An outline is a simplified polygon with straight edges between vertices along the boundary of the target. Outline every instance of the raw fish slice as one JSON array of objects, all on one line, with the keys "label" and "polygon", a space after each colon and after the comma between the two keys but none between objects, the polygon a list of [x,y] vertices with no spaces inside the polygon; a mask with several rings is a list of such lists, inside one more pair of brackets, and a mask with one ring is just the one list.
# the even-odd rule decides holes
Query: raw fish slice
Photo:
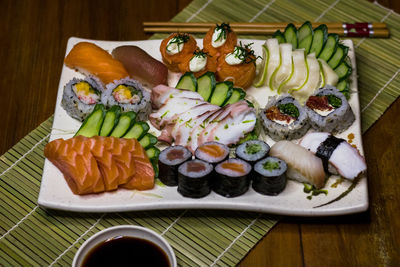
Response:
[{"label": "raw fish slice", "polygon": [[188,141],[188,145],[187,146],[189,150],[193,153],[197,149],[198,145],[198,140],[203,130],[208,124],[209,121],[211,121],[221,113],[223,109],[222,108],[217,110],[216,110],[203,115],[196,120],[196,125],[194,125],[189,134],[189,137],[190,141]]},{"label": "raw fish slice", "polygon": [[125,142],[130,139],[124,139],[122,138],[115,142],[114,143],[113,147],[109,148],[113,156],[113,159],[115,163],[116,164],[120,174],[119,179],[119,185],[124,184],[129,181],[136,171],[135,168],[133,156],[131,155],[132,148],[128,146],[132,144]]},{"label": "raw fish slice", "polygon": [[256,122],[256,115],[254,110],[248,107],[248,112],[244,111],[235,116],[232,114],[228,116],[215,127],[209,138],[221,143],[227,145],[235,144],[248,133],[254,129]]},{"label": "raw fish slice", "polygon": [[280,88],[283,83],[289,79],[292,74],[293,67],[292,54],[292,44],[288,43],[283,43],[279,45],[279,47],[281,60],[281,64],[280,65],[274,72],[270,79],[269,87],[273,90],[278,90],[278,93],[280,93]]},{"label": "raw fish slice", "polygon": [[112,57],[108,52],[96,45],[92,43],[86,42],[80,42],[74,46],[66,57],[64,62],[69,68],[76,69],[80,72],[86,75],[90,74],[96,76],[105,84],[124,78],[128,77],[129,75],[122,64],[122,63]]},{"label": "raw fish slice", "polygon": [[220,107],[218,106],[206,103],[205,103],[198,105],[181,115],[175,124],[171,132],[172,137],[174,138],[175,142],[176,145],[181,144],[182,139],[186,139],[182,136],[182,131],[184,128],[187,129],[191,129],[193,126],[195,118],[196,118],[209,111],[216,110],[220,109]]},{"label": "raw fish slice", "polygon": [[293,69],[293,73],[289,80],[285,81],[281,86],[279,91],[284,93],[289,91],[289,93],[292,89],[296,90],[303,87],[303,86],[306,82],[309,74],[309,72],[306,60],[306,56],[304,50],[305,49],[297,49],[292,52]]},{"label": "raw fish slice", "polygon": [[171,123],[174,117],[177,117],[177,115],[183,113],[200,104],[205,102],[199,99],[183,98],[170,98],[157,112],[150,114],[149,119],[152,125],[158,129],[164,128],[167,124]]},{"label": "raw fish slice", "polygon": [[98,136],[100,137],[88,138],[87,141],[90,147],[91,151],[97,162],[101,173],[103,177],[106,191],[109,191],[117,189],[120,182],[119,178],[120,174],[118,168],[113,159],[112,153],[105,147],[104,143],[107,138]]},{"label": "raw fish slice", "polygon": [[160,84],[167,84],[168,70],[166,66],[162,63],[151,56],[145,51],[139,47],[135,46],[121,46],[116,48],[112,51],[112,55],[123,64],[126,69],[131,77],[149,85],[152,86]]},{"label": "raw fish slice", "polygon": [[159,108],[164,104],[165,104],[168,99],[173,98],[190,98],[195,99],[204,100],[202,96],[196,92],[188,90],[178,89],[173,88],[165,85],[157,85],[152,89],[151,96],[151,100],[153,107],[153,108],[157,109]]},{"label": "raw fish slice", "polygon": [[131,139],[134,143],[135,149],[130,152],[134,160],[135,168],[136,170],[135,175],[132,176],[129,181],[122,186],[123,188],[130,189],[145,190],[154,188],[154,179],[155,175],[153,167],[149,159],[146,154],[146,152],[144,149],[136,139]]},{"label": "raw fish slice", "polygon": [[267,67],[267,73],[266,80],[268,87],[271,83],[271,78],[274,72],[279,66],[281,61],[280,54],[279,41],[275,38],[271,38],[266,40],[265,45],[267,48],[269,56],[269,59]]},{"label": "raw fish slice", "polygon": [[293,143],[289,141],[279,141],[272,146],[269,153],[271,157],[272,156],[279,158],[283,160],[287,163],[288,168],[287,173],[287,177],[296,180],[300,182],[304,182],[309,183],[313,185],[318,189],[323,187],[325,183],[325,175],[322,160],[314,155],[314,154],[303,147],[299,145]]}]

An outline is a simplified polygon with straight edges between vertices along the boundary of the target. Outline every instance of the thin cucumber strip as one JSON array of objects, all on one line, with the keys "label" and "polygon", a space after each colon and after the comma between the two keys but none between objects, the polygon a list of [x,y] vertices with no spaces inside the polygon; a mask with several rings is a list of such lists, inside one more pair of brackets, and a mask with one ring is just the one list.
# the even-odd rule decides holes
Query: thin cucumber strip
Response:
[{"label": "thin cucumber strip", "polygon": [[191,72],[187,72],[183,75],[182,75],[178,82],[176,86],[177,89],[184,89],[193,91],[197,91],[197,80],[193,73]]},{"label": "thin cucumber strip", "polygon": [[216,85],[216,81],[215,74],[212,72],[207,72],[201,76],[197,79],[197,92],[202,96],[205,101],[209,101],[214,90]]},{"label": "thin cucumber strip", "polygon": [[340,65],[347,55],[349,49],[348,47],[341,44],[339,44],[336,50],[336,51],[328,62],[327,62],[329,66],[333,69]]},{"label": "thin cucumber strip", "polygon": [[287,43],[291,43],[293,49],[297,49],[298,44],[297,31],[296,27],[291,23],[287,25],[283,34]]},{"label": "thin cucumber strip", "polygon": [[309,54],[310,53],[315,53],[315,57],[316,55],[317,59],[322,50],[327,39],[328,33],[327,25],[323,24],[314,29],[314,32],[313,39],[310,50]]},{"label": "thin cucumber strip", "polygon": [[87,137],[91,137],[96,136],[98,135],[105,116],[105,108],[103,104],[96,104],[93,111],[89,115],[84,121],[79,129],[74,136],[78,136],[81,135]]},{"label": "thin cucumber strip", "polygon": [[129,128],[131,128],[135,121],[136,115],[136,113],[132,111],[130,111],[121,114],[118,123],[113,130],[110,135],[110,136],[117,137],[121,137],[127,132]]},{"label": "thin cucumber strip", "polygon": [[109,135],[118,123],[121,112],[121,107],[118,105],[114,105],[106,112],[105,116],[99,135],[102,136],[109,136]]},{"label": "thin cucumber strip", "polygon": [[343,94],[348,100],[350,97],[350,85],[348,79],[343,79],[345,80],[340,81],[336,86],[339,91],[343,93]]},{"label": "thin cucumber strip", "polygon": [[323,48],[318,57],[318,58],[322,59],[327,62],[329,62],[328,61],[336,51],[337,47],[339,43],[339,35],[337,34],[328,34],[327,39]]},{"label": "thin cucumber strip", "polygon": [[149,133],[146,133],[139,141],[139,142],[142,146],[142,147],[146,149],[150,147],[155,145],[157,142],[157,137]]},{"label": "thin cucumber strip", "polygon": [[152,146],[146,149],[146,154],[150,160],[157,159],[157,161],[161,150],[156,147]]},{"label": "thin cucumber strip", "polygon": [[352,71],[352,67],[345,61],[344,61],[333,71],[335,71],[339,78],[339,81],[346,79],[350,75]]},{"label": "thin cucumber strip", "polygon": [[211,97],[210,103],[216,105],[221,106],[225,105],[223,104],[228,101],[232,94],[233,83],[229,81],[227,81],[223,82],[217,83],[213,94]]},{"label": "thin cucumber strip", "polygon": [[233,88],[232,90],[232,94],[228,101],[224,104],[224,106],[228,104],[232,104],[237,102],[245,98],[246,94],[246,93],[243,89],[239,88]]},{"label": "thin cucumber strip", "polygon": [[123,137],[124,138],[134,138],[139,140],[141,138],[147,133],[150,128],[148,124],[148,123],[141,121],[137,121],[139,122],[135,122],[133,126],[129,129]]},{"label": "thin cucumber strip", "polygon": [[272,36],[272,38],[276,38],[278,40],[279,44],[284,43],[286,43],[287,42],[283,33],[279,30],[277,30]]}]

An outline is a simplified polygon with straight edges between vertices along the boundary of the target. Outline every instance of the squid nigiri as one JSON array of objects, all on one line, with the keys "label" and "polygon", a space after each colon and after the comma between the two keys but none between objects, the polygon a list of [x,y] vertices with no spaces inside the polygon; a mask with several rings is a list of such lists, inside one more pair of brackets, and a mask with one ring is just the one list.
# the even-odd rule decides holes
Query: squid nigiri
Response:
[{"label": "squid nigiri", "polygon": [[96,45],[92,43],[86,42],[80,42],[73,47],[64,60],[64,62],[69,68],[75,69],[84,74],[87,75],[91,74],[97,77],[105,84],[130,76],[122,64],[122,63],[112,57],[108,52]]}]

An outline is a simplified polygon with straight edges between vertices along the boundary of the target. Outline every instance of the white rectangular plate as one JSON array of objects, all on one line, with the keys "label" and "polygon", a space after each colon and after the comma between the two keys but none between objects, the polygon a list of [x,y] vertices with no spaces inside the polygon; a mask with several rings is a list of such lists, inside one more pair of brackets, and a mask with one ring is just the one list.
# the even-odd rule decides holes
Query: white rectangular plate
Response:
[{"label": "white rectangular plate", "polygon": [[[337,201],[323,207],[315,208],[317,206],[335,199],[351,185],[351,181],[344,181],[332,187],[339,177],[334,176],[330,177],[325,187],[328,191],[327,195],[323,194],[313,196],[311,200],[307,199],[307,194],[303,192],[303,184],[289,180],[284,191],[277,196],[266,196],[256,193],[251,187],[244,195],[233,198],[225,198],[213,192],[201,199],[183,198],[177,191],[177,187],[171,187],[156,185],[153,190],[141,191],[120,189],[116,191],[82,196],[74,195],[68,186],[62,174],[51,162],[46,159],[43,174],[38,202],[40,206],[48,208],[82,212],[115,212],[164,209],[227,209],[242,210],[298,216],[322,216],[348,214],[364,211],[368,208],[367,178],[363,176],[353,190],[346,196]],[[84,77],[79,73],[63,65],[59,86],[53,126],[50,140],[61,138],[66,139],[72,137],[79,127],[81,123],[69,116],[60,105],[63,93],[63,86],[74,77]],[[360,112],[357,87],[357,81],[354,49],[352,41],[345,39],[344,44],[350,47],[349,54],[353,68],[351,89],[353,92],[349,101],[357,119],[350,128],[338,136],[346,140],[349,133],[353,133],[355,137],[353,142],[363,155],[360,127]],[[135,45],[140,47],[157,59],[161,60],[159,49],[161,40],[155,40],[124,42],[88,40],[71,37],[68,42],[66,55],[76,43],[83,41],[90,41],[111,52],[113,48],[123,45]],[[267,102],[268,96],[275,94],[268,88],[252,88],[247,89],[247,94],[253,96],[263,108]],[[261,46],[265,41],[259,40],[241,40],[245,43],[254,42],[252,46],[257,55],[262,55]],[[176,77],[170,75],[170,83],[174,84]],[[267,137],[265,141],[271,146],[274,142]],[[197,40],[200,47],[201,40]]]}]

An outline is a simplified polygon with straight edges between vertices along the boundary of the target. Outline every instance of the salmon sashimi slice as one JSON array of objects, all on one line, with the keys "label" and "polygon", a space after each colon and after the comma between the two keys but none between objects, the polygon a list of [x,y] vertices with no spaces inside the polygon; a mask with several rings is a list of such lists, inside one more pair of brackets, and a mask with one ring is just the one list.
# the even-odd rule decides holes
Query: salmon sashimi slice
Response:
[{"label": "salmon sashimi slice", "polygon": [[134,148],[132,142],[127,142],[127,140],[134,140],[132,139],[123,139],[121,138],[118,142],[114,142],[114,146],[110,148],[110,150],[113,156],[113,159],[120,172],[119,183],[121,185],[127,183],[135,173],[136,171],[133,157],[131,152]]},{"label": "salmon sashimi slice", "polygon": [[97,77],[105,84],[124,78],[130,76],[122,64],[122,63],[112,57],[107,51],[92,43],[86,42],[80,42],[74,46],[66,57],[64,62],[69,68],[75,69],[84,74],[87,75],[91,74]]},{"label": "salmon sashimi slice", "polygon": [[107,191],[111,191],[117,189],[120,183],[119,182],[120,172],[118,168],[113,160],[113,155],[109,150],[105,148],[104,143],[106,139],[105,137],[98,137],[94,138],[88,138],[87,141],[91,149],[91,151],[96,160],[98,164],[99,169],[103,177],[106,192]]}]

